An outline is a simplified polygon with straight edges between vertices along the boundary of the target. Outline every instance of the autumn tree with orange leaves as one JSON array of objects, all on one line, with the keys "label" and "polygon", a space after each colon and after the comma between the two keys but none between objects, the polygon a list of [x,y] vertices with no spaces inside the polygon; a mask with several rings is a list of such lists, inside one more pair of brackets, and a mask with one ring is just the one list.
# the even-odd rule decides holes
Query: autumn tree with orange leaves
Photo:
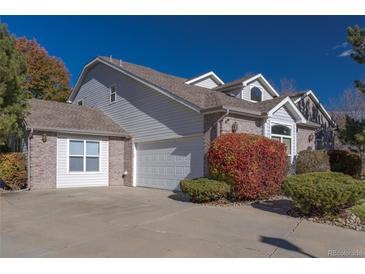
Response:
[{"label": "autumn tree with orange leaves", "polygon": [[59,58],[53,56],[49,56],[47,52],[35,39],[29,40],[23,37],[17,39],[16,44],[18,50],[24,57],[26,61],[26,78],[23,84],[23,89],[30,94],[28,96],[40,99],[66,102],[70,92],[70,81],[69,73],[64,64]]}]

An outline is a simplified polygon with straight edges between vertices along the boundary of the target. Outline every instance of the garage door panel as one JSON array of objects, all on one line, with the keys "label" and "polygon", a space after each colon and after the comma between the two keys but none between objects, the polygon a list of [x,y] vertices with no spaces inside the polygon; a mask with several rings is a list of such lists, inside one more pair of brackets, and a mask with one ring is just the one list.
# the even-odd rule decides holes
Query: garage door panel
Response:
[{"label": "garage door panel", "polygon": [[179,188],[178,184],[181,179],[201,177],[203,174],[203,142],[202,137],[196,137],[192,138],[183,138],[161,142],[137,144],[137,179],[136,177],[137,186],[142,186],[175,190]]}]

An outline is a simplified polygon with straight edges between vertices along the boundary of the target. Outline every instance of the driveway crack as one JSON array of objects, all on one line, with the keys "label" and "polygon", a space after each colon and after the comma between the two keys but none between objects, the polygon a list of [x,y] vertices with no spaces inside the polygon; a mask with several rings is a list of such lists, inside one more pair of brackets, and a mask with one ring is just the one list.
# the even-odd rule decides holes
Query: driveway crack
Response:
[{"label": "driveway crack", "polygon": [[[293,234],[302,222],[305,219],[301,218],[296,222],[296,223],[292,230],[285,234],[284,237],[285,238],[289,237],[292,233]],[[269,255],[269,256],[267,257],[272,258],[272,256],[274,256],[278,249],[282,247],[281,246],[277,246]]]}]

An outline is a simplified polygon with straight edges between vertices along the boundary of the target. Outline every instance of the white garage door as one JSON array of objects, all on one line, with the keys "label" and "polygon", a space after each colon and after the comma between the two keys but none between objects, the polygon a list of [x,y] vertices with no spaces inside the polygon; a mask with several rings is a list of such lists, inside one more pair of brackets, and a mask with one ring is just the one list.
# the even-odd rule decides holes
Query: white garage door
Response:
[{"label": "white garage door", "polygon": [[166,141],[147,143],[140,143],[136,145],[137,153],[136,185],[141,186],[165,189],[175,190],[179,189],[179,183],[181,179],[188,178],[195,178],[203,176],[203,161],[204,157],[203,150],[203,141],[201,136],[197,137],[183,138]]}]

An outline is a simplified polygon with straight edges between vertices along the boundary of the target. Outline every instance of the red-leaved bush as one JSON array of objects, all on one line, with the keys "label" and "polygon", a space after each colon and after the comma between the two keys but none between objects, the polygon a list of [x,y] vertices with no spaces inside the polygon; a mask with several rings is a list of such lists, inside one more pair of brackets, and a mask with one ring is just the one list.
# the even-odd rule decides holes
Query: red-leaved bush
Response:
[{"label": "red-leaved bush", "polygon": [[262,136],[239,133],[231,133],[222,135],[213,141],[208,152],[208,159],[210,175],[217,180],[223,180],[231,183],[232,198],[241,200],[244,199],[264,199],[276,194],[279,192],[284,177],[286,172],[287,162],[287,157],[285,145],[277,141],[266,138]]}]

